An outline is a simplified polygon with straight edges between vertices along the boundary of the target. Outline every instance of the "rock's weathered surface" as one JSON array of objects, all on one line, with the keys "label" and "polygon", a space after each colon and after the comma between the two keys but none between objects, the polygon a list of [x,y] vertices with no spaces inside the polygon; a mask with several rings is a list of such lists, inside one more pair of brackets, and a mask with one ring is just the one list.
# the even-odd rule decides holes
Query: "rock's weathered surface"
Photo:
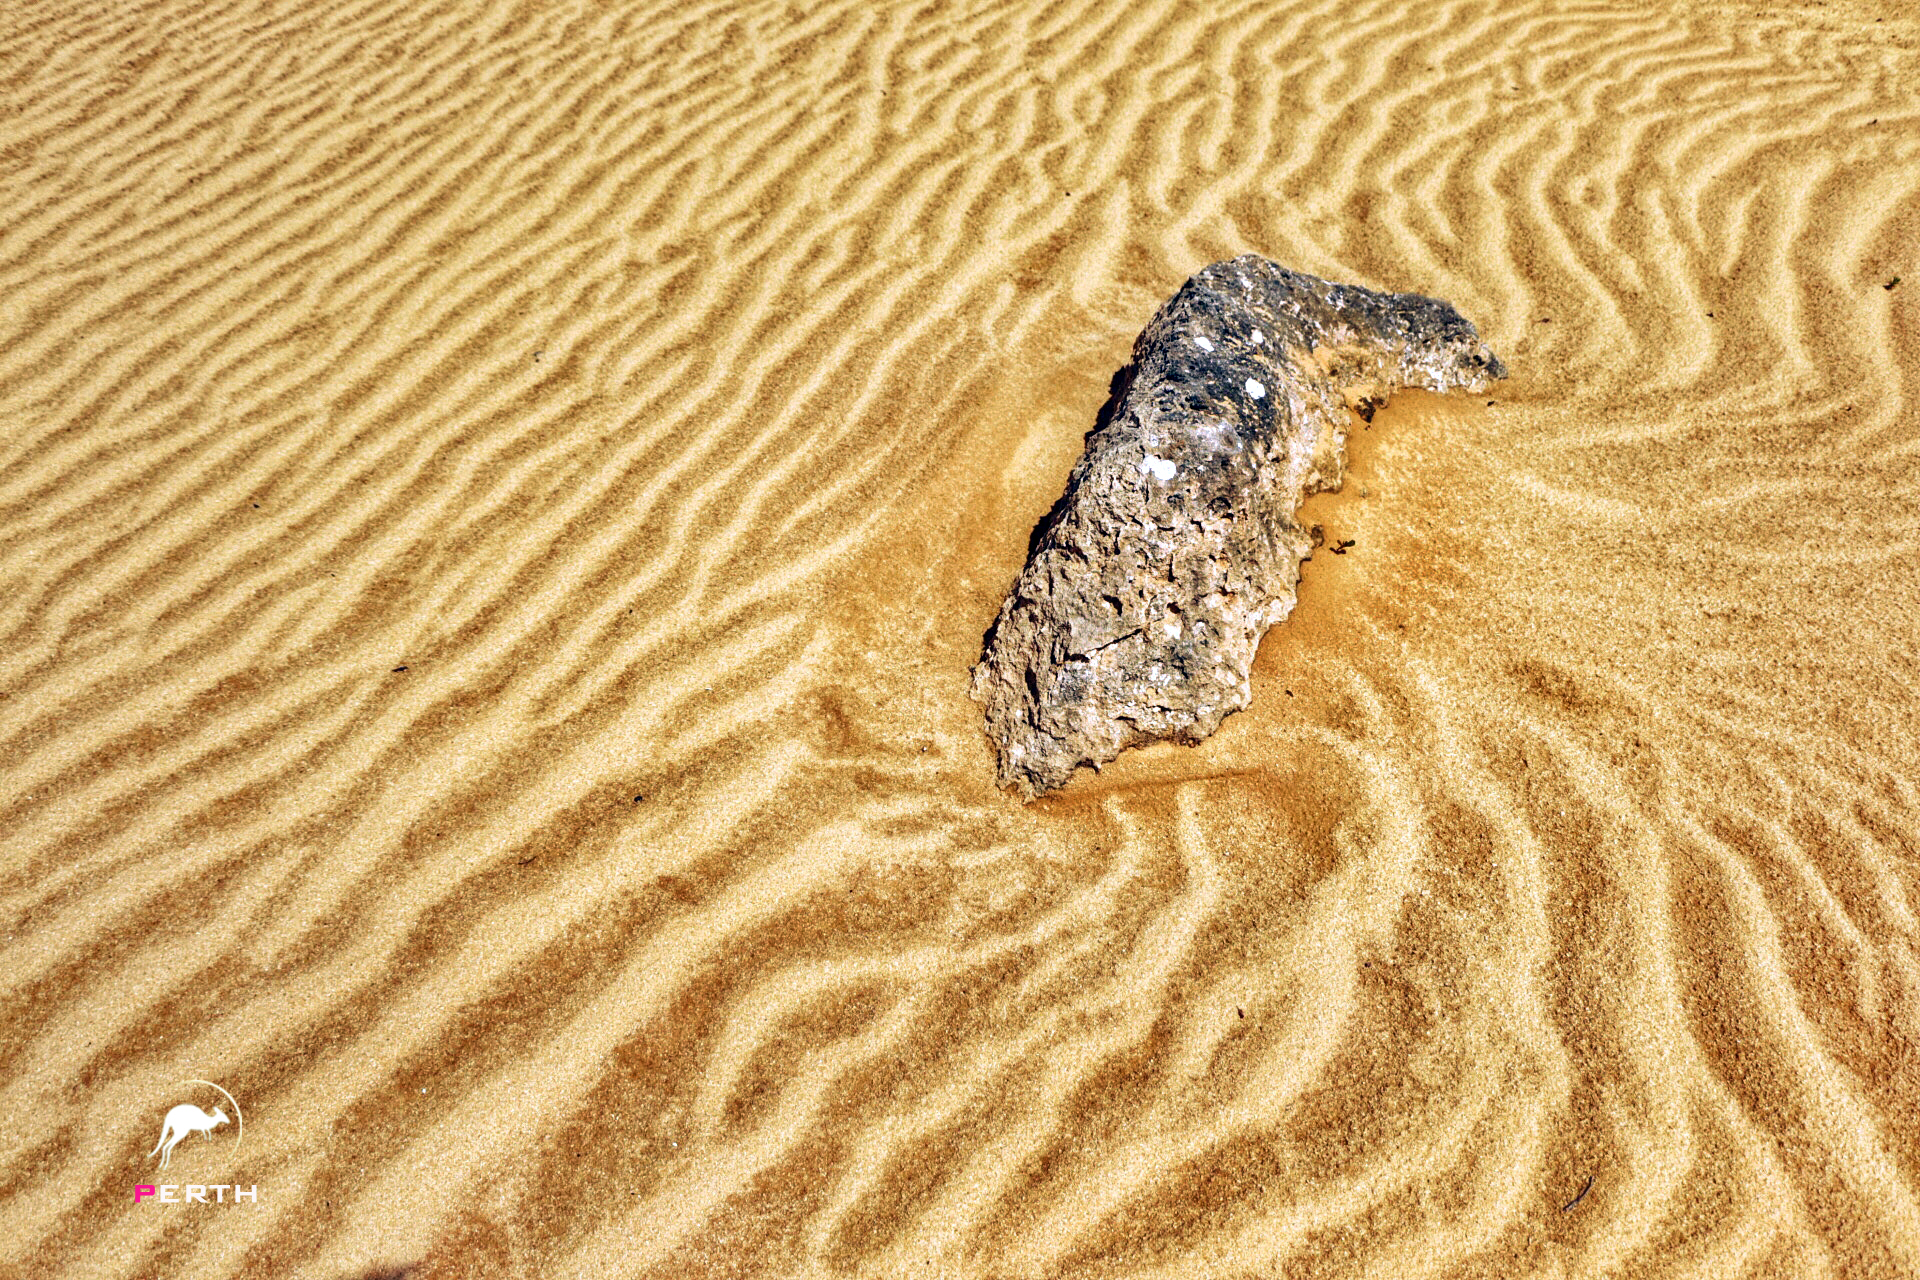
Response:
[{"label": "rock's weathered surface", "polygon": [[1350,409],[1368,416],[1396,387],[1484,390],[1507,372],[1470,324],[1445,301],[1335,284],[1250,255],[1211,265],[1190,279],[1147,323],[1110,402],[989,633],[971,685],[998,751],[1000,780],[1030,797],[1061,787],[1081,764],[1103,765],[1129,747],[1166,739],[1198,743],[1250,700],[1250,668],[1262,634],[1290,613],[1310,537],[1294,518],[1304,498],[1342,483]]}]

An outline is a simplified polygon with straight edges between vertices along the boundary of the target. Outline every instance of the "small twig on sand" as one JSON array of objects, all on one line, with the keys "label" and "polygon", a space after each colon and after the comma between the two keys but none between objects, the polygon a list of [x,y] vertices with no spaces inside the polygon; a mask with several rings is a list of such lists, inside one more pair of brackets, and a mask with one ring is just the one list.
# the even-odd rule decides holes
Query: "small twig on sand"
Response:
[{"label": "small twig on sand", "polygon": [[1577,1205],[1593,1187],[1594,1178],[1590,1175],[1585,1185],[1572,1201],[1563,1206],[1562,1212],[1568,1212]]}]

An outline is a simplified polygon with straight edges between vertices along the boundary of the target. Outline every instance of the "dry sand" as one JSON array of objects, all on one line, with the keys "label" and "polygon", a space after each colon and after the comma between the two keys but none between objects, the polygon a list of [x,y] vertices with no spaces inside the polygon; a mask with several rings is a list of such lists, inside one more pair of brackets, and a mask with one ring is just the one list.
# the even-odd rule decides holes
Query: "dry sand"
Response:
[{"label": "dry sand", "polygon": [[[1912,1276],[1920,1272],[1920,28],[1895,6],[1536,3],[632,3],[12,3],[0,34],[0,1275],[130,1277]],[[1516,371],[1491,398],[1403,396],[1356,437],[1349,485],[1309,510],[1353,550],[1308,564],[1300,609],[1262,648],[1253,707],[1200,748],[1155,747],[1028,807],[997,791],[966,672],[1140,325],[1192,270],[1246,250],[1322,275],[1453,300]],[[229,1089],[247,1124],[186,1139],[163,1176],[149,1154],[169,1105],[218,1101],[192,1079]],[[137,1184],[254,1185],[257,1205],[135,1204]]]}]

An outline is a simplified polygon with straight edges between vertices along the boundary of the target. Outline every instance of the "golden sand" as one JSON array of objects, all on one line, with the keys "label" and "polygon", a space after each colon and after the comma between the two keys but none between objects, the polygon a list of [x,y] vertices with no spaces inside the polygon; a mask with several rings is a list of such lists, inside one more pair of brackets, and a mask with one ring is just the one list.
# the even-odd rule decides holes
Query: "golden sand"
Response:
[{"label": "golden sand", "polygon": [[[1920,1266],[1920,26],[1897,5],[1020,0],[992,3],[12,3],[0,34],[0,1275],[111,1277],[1899,1277]],[[1353,549],[1308,564],[1299,611],[1261,649],[1253,706],[1200,748],[1153,747],[1028,807],[997,791],[967,670],[1139,327],[1191,271],[1247,250],[1322,276],[1452,300],[1515,370],[1490,398],[1403,395],[1354,438],[1350,482],[1306,512]],[[230,1090],[246,1121],[150,1156],[169,1106],[218,1100],[192,1079]],[[257,1187],[257,1203],[161,1204],[138,1184]]]}]

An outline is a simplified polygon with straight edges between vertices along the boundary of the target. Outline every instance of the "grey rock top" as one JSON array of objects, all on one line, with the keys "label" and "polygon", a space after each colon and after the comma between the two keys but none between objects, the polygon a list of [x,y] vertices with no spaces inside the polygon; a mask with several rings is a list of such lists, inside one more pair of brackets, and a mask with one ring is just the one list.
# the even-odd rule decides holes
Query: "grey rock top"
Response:
[{"label": "grey rock top", "polygon": [[1142,330],[1110,401],[989,632],[971,684],[997,750],[999,780],[1030,798],[1058,788],[1084,763],[1098,767],[1129,747],[1166,739],[1197,744],[1251,700],[1250,669],[1261,636],[1292,611],[1300,569],[1313,544],[1294,517],[1306,496],[1342,484],[1350,410],[1368,416],[1396,387],[1483,391],[1507,372],[1467,320],[1442,300],[1337,284],[1249,255],[1210,265],[1186,282]]}]

